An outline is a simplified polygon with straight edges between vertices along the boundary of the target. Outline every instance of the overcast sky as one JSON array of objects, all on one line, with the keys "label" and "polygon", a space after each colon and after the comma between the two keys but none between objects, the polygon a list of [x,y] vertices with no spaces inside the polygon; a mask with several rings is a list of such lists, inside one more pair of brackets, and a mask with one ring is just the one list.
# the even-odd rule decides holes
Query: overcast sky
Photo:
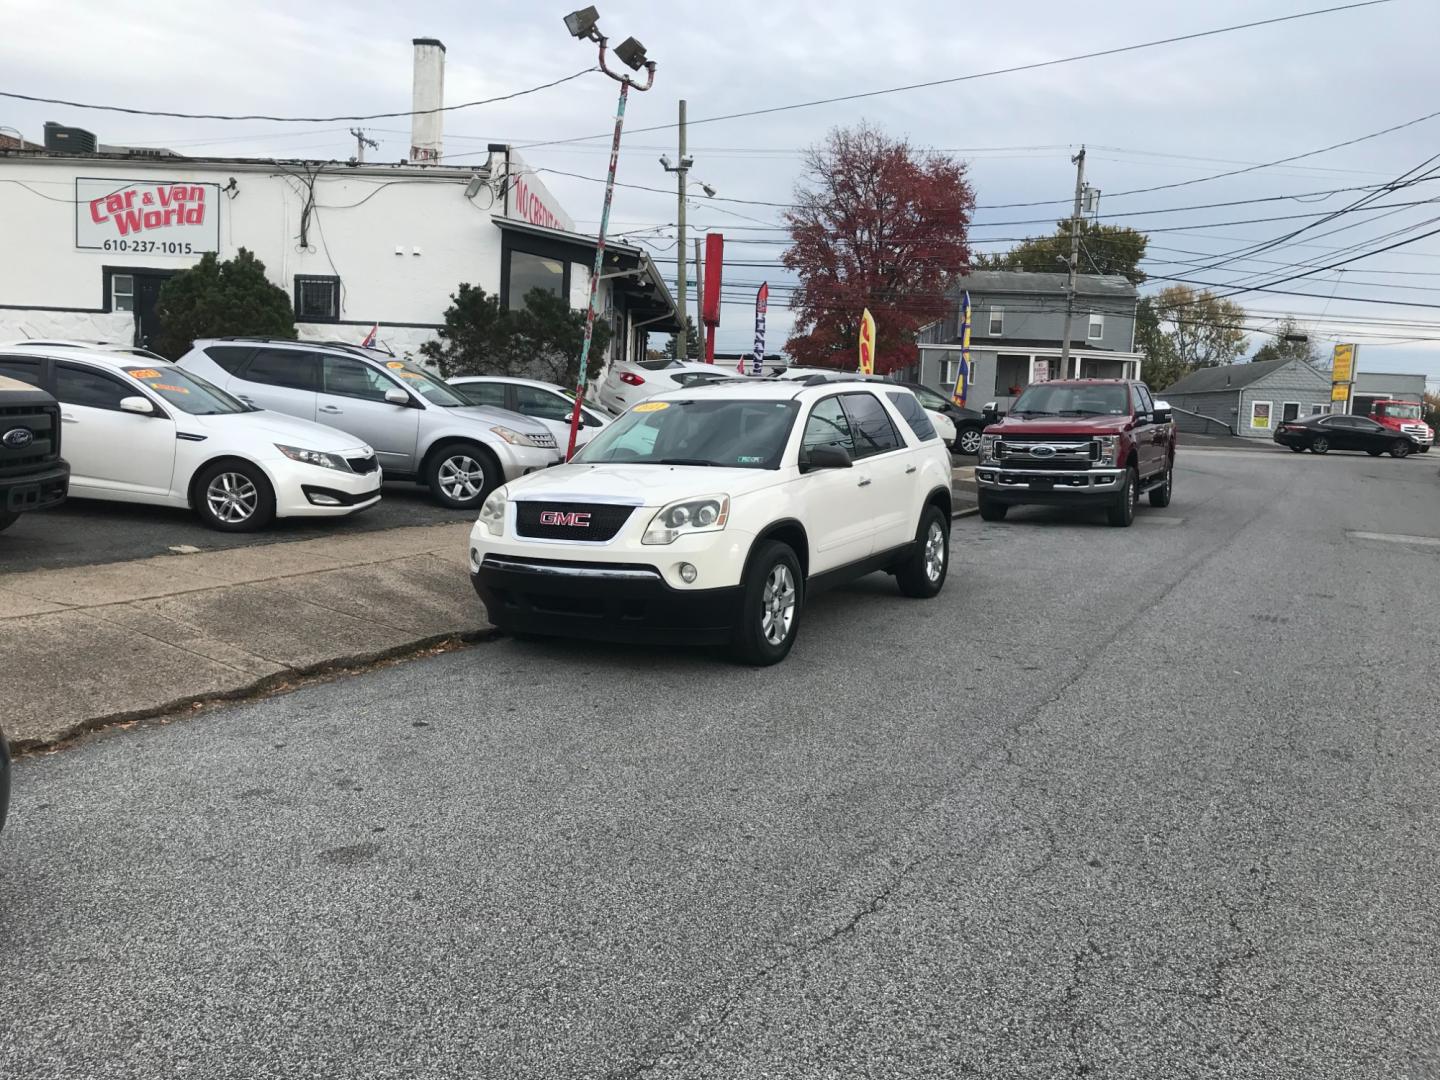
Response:
[{"label": "overcast sky", "polygon": [[[1213,0],[1205,5],[1151,0],[1021,0],[982,6],[915,0],[887,5],[849,1],[610,2],[600,5],[603,27],[614,40],[637,35],[660,65],[654,90],[631,98],[627,129],[674,123],[677,99],[688,99],[695,176],[729,198],[785,203],[792,195],[803,148],[862,117],[923,147],[949,150],[968,161],[979,205],[1056,199],[1053,207],[978,210],[972,236],[976,250],[1002,250],[1011,238],[1050,230],[1045,223],[1064,213],[1075,181],[1070,157],[1082,142],[1089,147],[1088,179],[1107,193],[1187,180],[1313,150],[1440,110],[1440,3],[1405,0],[1120,55],[856,101],[707,124],[705,117],[996,69],[1321,8],[1343,0]],[[416,0],[412,3],[252,0],[165,5],[127,0],[0,0],[0,89],[73,100],[182,111],[324,115],[402,110],[410,103],[412,37],[438,37],[447,44],[446,103],[496,96],[568,74],[593,63],[593,47],[568,39],[560,20],[567,6]],[[1295,272],[1286,265],[1344,258],[1334,249],[1401,230],[1386,243],[1416,235],[1440,212],[1429,206],[1343,217],[1249,261],[1197,274],[1206,257],[1281,235],[1313,219],[1238,224],[1241,220],[1340,208],[1363,193],[1312,194],[1391,180],[1440,152],[1440,118],[1289,165],[1159,192],[1101,199],[1105,219],[1152,230],[1150,274],[1261,283]],[[1252,293],[1237,298],[1253,313],[1317,318],[1318,341],[1359,340],[1363,370],[1424,371],[1440,381],[1440,236],[1283,286],[1318,298]],[[355,150],[344,124],[218,123],[128,116],[0,99],[0,122],[38,140],[46,119],[90,128],[107,144],[166,145],[186,154],[347,157]],[[532,143],[605,133],[613,113],[613,83],[593,75],[518,100],[446,115],[446,155],[482,154],[488,142]],[[774,264],[782,246],[740,240],[781,234],[734,229],[778,222],[777,208],[699,199],[690,224],[726,231],[730,260]],[[613,213],[617,233],[649,241],[657,258],[674,258],[675,196],[620,189]],[[674,190],[656,157],[674,149],[674,130],[632,133],[622,154],[620,180]],[[525,150],[532,166],[601,177],[608,139]],[[596,228],[602,185],[549,173],[543,179],[582,228]],[[365,124],[382,146],[374,159],[398,160],[408,149],[408,117]],[[750,347],[750,311],[737,302],[724,311],[721,349]],[[781,268],[733,266],[728,283],[787,282]],[[1440,174],[1381,202],[1440,199]],[[790,329],[780,287],[771,301],[772,349]],[[1194,205],[1294,194],[1301,199],[1199,210]]]}]

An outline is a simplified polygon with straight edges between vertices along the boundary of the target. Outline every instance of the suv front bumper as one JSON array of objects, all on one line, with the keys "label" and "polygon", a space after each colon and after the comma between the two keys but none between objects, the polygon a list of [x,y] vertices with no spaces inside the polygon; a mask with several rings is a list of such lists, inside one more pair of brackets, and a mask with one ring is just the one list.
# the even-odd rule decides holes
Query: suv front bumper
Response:
[{"label": "suv front bumper", "polygon": [[471,580],[493,626],[504,631],[633,643],[664,644],[668,643],[719,644],[730,640],[742,590],[738,586],[707,589],[677,589],[670,586],[656,566],[639,563],[599,563],[487,554],[476,567],[472,554]]},{"label": "suv front bumper", "polygon": [[1082,470],[1047,470],[1014,468],[997,464],[977,465],[975,472],[976,485],[989,499],[1008,504],[1045,503],[1068,505],[1090,501],[1111,501],[1123,486],[1126,470],[1122,468],[1094,468]]}]

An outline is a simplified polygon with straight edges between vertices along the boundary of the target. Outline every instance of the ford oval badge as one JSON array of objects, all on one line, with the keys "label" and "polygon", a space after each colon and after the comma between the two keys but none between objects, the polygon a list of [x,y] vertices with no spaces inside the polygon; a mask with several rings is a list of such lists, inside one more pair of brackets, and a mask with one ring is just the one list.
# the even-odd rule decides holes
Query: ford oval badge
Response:
[{"label": "ford oval badge", "polygon": [[1031,448],[1031,455],[1035,457],[1042,457],[1044,458],[1053,457],[1056,453],[1055,447],[1048,445],[1036,445]]},{"label": "ford oval badge", "polygon": [[12,449],[21,449],[30,445],[34,440],[34,433],[29,428],[14,428],[4,433],[0,440],[5,447]]}]

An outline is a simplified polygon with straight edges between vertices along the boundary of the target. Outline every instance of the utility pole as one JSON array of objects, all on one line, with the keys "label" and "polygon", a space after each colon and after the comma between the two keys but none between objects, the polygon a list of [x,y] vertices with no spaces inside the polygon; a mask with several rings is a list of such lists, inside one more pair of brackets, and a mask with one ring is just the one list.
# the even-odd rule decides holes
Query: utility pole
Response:
[{"label": "utility pole", "polygon": [[[688,352],[687,331],[688,320],[685,309],[687,287],[686,232],[686,198],[688,183],[688,172],[694,161],[687,155],[686,101],[682,99],[678,104],[678,163],[672,165],[668,155],[662,155],[659,160],[665,170],[677,175],[677,267],[676,284],[680,331],[677,337],[676,359],[685,360]],[[712,193],[707,185],[707,194]]]},{"label": "utility pole", "polygon": [[1071,334],[1076,292],[1084,179],[1085,150],[1083,146],[1072,160],[1077,166],[1073,213],[1071,221],[1071,248],[1068,263],[1068,279],[1062,348],[1060,378],[1065,379],[1070,377]]},{"label": "utility pole", "polygon": [[365,163],[365,147],[378,150],[379,146],[378,142],[366,136],[363,129],[357,127],[349,130],[350,135],[357,139],[357,148],[356,163]]}]

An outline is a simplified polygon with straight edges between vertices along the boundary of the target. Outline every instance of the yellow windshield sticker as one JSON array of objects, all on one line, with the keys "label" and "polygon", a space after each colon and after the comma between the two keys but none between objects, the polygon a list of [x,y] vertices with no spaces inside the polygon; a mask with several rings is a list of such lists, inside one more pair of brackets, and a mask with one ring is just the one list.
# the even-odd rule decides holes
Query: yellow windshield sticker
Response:
[{"label": "yellow windshield sticker", "polygon": [[133,377],[139,380],[145,380],[161,378],[161,373],[157,370],[145,368],[128,368],[127,371]]},{"label": "yellow windshield sticker", "polygon": [[386,364],[387,368],[394,370],[400,370],[405,367],[405,363],[402,361],[388,361]]},{"label": "yellow windshield sticker", "polygon": [[656,402],[646,402],[633,407],[632,412],[639,413],[657,412],[669,408],[669,402],[658,401]]}]

